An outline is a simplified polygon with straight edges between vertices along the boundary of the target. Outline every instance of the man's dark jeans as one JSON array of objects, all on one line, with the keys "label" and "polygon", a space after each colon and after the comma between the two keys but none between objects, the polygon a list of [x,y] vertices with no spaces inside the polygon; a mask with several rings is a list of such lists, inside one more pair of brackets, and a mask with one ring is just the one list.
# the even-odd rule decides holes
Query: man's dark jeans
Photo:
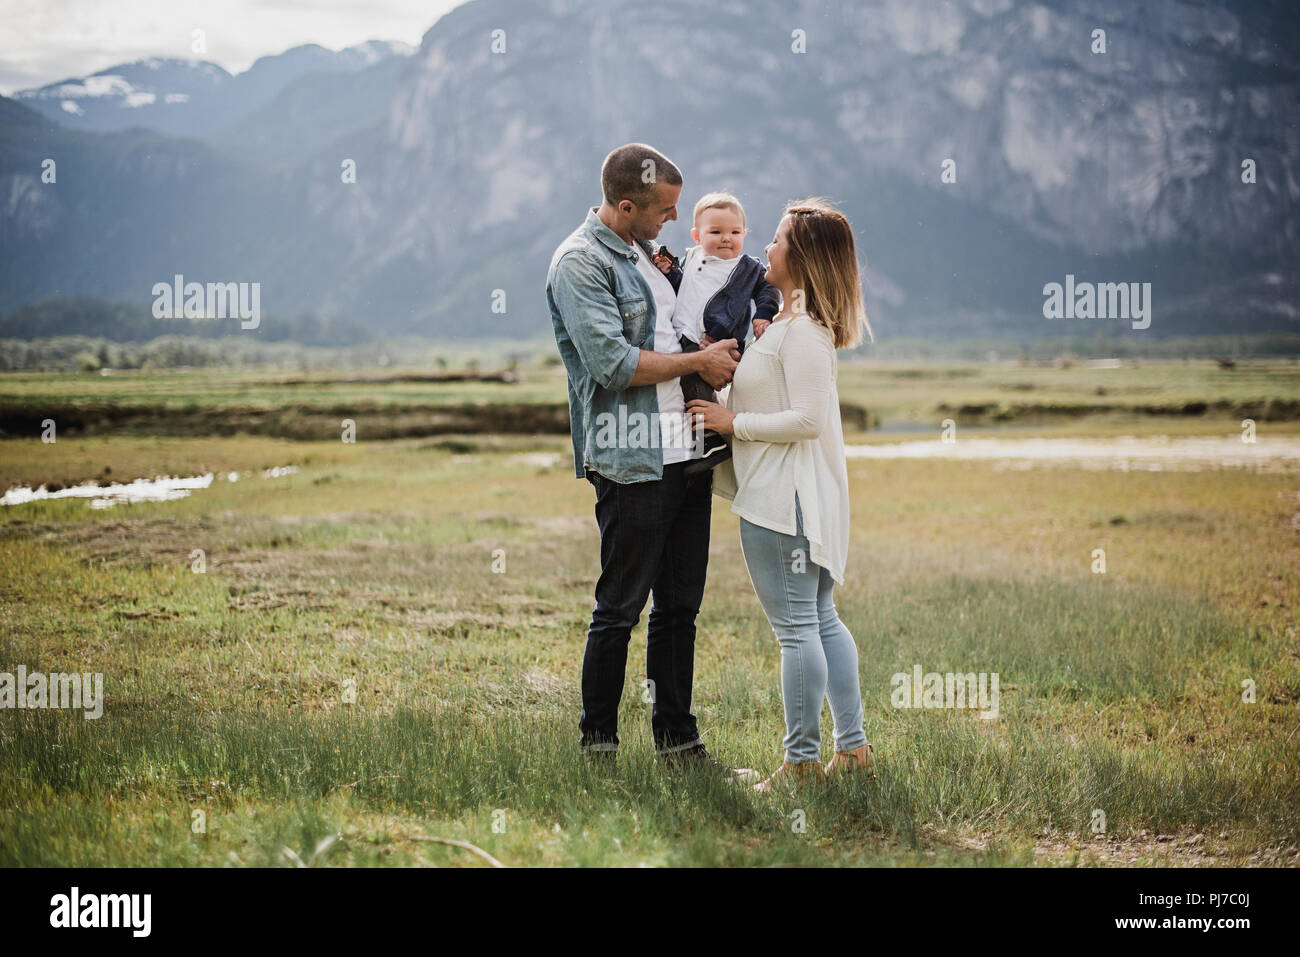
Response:
[{"label": "man's dark jeans", "polygon": [[659,752],[680,751],[700,742],[695,716],[690,713],[693,679],[695,623],[704,592],[710,532],[712,481],[708,473],[689,482],[683,474],[684,462],[664,466],[662,480],[621,485],[589,469],[585,474],[597,492],[595,511],[601,537],[601,573],[595,591],[596,604],[589,629],[582,671],[582,746],[595,751],[617,749],[617,724],[631,630],[638,622],[648,596],[654,595],[648,622],[646,669],[652,703],[651,722],[654,741]]}]

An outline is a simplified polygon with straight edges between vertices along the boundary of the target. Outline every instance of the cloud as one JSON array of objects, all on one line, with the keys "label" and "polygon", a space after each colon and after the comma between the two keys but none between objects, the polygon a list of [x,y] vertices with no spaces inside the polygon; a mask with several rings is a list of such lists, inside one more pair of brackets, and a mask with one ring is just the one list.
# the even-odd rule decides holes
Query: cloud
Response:
[{"label": "cloud", "polygon": [[[0,93],[4,94],[102,70],[121,63],[153,56],[211,60],[234,74],[246,70],[257,58],[309,42],[336,50],[372,39],[396,40],[418,45],[425,31],[461,0],[128,0],[4,0],[4,31],[0,32]],[[207,51],[200,55],[192,51],[193,30],[204,30]]]}]

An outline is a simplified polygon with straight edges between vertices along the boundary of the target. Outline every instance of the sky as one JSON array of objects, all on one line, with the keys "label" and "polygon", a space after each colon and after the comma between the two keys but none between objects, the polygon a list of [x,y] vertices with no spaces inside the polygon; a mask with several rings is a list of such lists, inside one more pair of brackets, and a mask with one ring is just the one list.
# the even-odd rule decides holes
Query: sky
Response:
[{"label": "sky", "polygon": [[[86,75],[117,64],[150,57],[173,57],[213,61],[232,73],[245,71],[258,57],[309,42],[336,50],[372,39],[395,40],[418,46],[424,33],[445,13],[464,0],[0,0],[0,95],[72,77]],[[206,53],[199,56],[191,50],[194,29],[205,31]]]}]

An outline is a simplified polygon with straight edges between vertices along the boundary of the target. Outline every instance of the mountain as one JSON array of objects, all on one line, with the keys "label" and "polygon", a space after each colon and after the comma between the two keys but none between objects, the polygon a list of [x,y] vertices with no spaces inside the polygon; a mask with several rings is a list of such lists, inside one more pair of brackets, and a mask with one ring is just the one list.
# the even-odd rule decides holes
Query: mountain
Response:
[{"label": "mountain", "polygon": [[[22,307],[0,320],[0,339],[30,340],[38,338],[83,336],[123,343],[151,341],[161,334],[216,338],[232,334],[232,323],[200,318],[173,318],[163,330],[150,310],[122,303],[116,304],[93,298],[49,299]],[[270,317],[254,329],[240,330],[240,336],[250,336],[263,342],[293,342],[301,345],[344,346],[362,345],[376,338],[371,329],[347,319],[326,320],[312,315]]]},{"label": "mountain", "polygon": [[69,129],[88,131],[120,130],[133,126],[143,126],[174,134],[189,135],[209,121],[207,117],[213,114],[221,115],[227,108],[223,99],[233,77],[216,63],[168,58],[151,58],[109,68],[92,75],[64,80],[38,88],[19,91],[12,98]]},{"label": "mountain", "polygon": [[[247,167],[197,142],[140,130],[91,135],[65,129],[14,101],[0,97],[0,251],[0,309],[7,310],[52,297],[90,295],[137,304],[148,313],[152,303],[151,286],[181,272],[206,281],[240,277],[260,257],[269,260],[280,242],[275,230],[294,227],[295,206],[271,181],[249,175]],[[53,162],[54,183],[42,182],[46,162]]]},{"label": "mountain", "polygon": [[172,135],[191,136],[206,134],[233,123],[261,107],[294,82],[307,77],[357,73],[385,61],[409,56],[413,51],[408,45],[396,42],[374,41],[334,52],[315,44],[300,45],[280,54],[261,57],[246,71],[234,76],[215,63],[171,58],[152,58],[111,67],[88,76],[68,79],[33,89],[18,91],[13,98],[68,128],[89,131],[115,131],[138,127]]},{"label": "mountain", "polygon": [[[662,0],[649,20],[644,5],[617,0],[473,0],[437,20],[413,56],[385,58],[354,72],[304,72],[237,116],[208,124],[199,143],[136,130],[103,135],[53,125],[0,100],[0,196],[9,198],[0,244],[0,311],[48,297],[90,295],[148,303],[147,289],[179,272],[199,281],[261,281],[264,310],[352,317],[389,332],[445,337],[531,337],[550,328],[542,286],[552,250],[600,200],[599,163],[618,144],[639,139],[664,151],[686,174],[678,217],[659,237],[677,252],[688,245],[692,205],[703,192],[727,188],[742,198],[749,217],[746,251],[760,257],[786,201],[810,195],[831,196],[854,224],[872,321],[879,336],[1006,337],[1300,330],[1295,264],[1300,247],[1300,127],[1293,121],[1300,87],[1300,14],[1287,2],[1241,2],[1225,8],[1188,0],[1037,2],[1026,0],[865,0],[859,3]],[[1044,319],[1044,285],[1078,281],[1151,283],[1152,323],[1143,333],[1123,321]],[[86,164],[54,188],[41,184],[39,163],[60,149]],[[491,311],[495,289],[506,292],[506,314]],[[504,30],[505,53],[491,50],[496,29]],[[346,162],[355,163],[356,183],[341,181]],[[1249,159],[1256,182],[1241,181]]]},{"label": "mountain", "polygon": [[385,56],[348,71],[339,70],[312,72],[289,82],[264,104],[244,114],[235,121],[205,133],[202,140],[218,150],[239,158],[255,156],[259,165],[281,169],[301,165],[320,153],[341,136],[373,126],[379,112],[396,94],[400,77],[407,65],[404,56]]}]

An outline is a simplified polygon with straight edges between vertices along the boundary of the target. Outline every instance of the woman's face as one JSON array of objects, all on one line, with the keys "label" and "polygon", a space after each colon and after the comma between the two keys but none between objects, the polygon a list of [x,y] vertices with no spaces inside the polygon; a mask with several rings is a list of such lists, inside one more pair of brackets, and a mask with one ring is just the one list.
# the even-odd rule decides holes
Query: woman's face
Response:
[{"label": "woman's face", "polygon": [[765,252],[769,265],[764,277],[768,283],[780,288],[789,284],[791,280],[787,266],[788,239],[791,218],[788,214],[783,217],[778,225],[775,237],[765,248]]}]

